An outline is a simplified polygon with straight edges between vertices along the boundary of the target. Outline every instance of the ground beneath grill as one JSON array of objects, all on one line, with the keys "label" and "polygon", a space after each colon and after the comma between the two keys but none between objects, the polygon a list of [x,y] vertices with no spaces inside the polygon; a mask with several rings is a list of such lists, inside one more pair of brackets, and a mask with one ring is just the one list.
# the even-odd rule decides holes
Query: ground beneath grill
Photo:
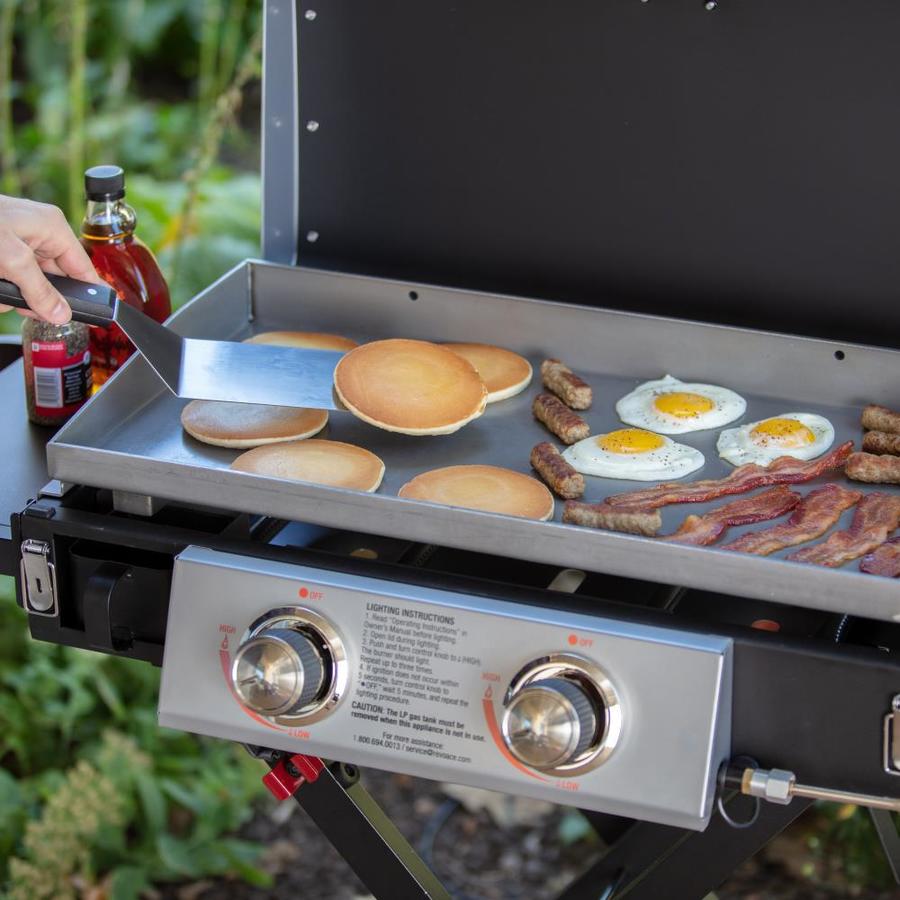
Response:
[{"label": "ground beneath grill", "polygon": [[[536,801],[471,790],[450,788],[455,797],[449,797],[440,784],[407,776],[368,771],[362,777],[367,788],[426,859],[456,900],[543,900],[553,898],[602,851],[602,844],[590,835],[571,811]],[[268,845],[261,865],[277,879],[273,888],[259,890],[241,882],[216,880],[168,887],[160,893],[161,900],[284,900],[301,896],[305,900],[360,900],[371,896],[303,811],[292,803],[261,811],[242,831],[243,837]],[[802,819],[741,868],[715,893],[719,900],[820,900],[825,897],[885,900],[898,897],[896,891],[858,889],[828,878],[827,888],[808,877],[814,866],[806,840],[811,825]]]}]

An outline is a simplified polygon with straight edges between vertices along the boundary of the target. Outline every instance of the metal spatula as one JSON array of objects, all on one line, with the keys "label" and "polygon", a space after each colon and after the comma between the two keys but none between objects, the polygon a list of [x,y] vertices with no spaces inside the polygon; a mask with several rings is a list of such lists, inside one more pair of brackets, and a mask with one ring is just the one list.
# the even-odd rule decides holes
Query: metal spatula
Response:
[{"label": "metal spatula", "polygon": [[[183,338],[127,304],[120,302],[112,288],[48,274],[48,279],[69,303],[74,321],[99,326],[118,325],[170,390],[178,397],[281,406],[332,409],[343,409],[333,390],[334,370],[342,352]],[[0,303],[23,309],[28,307],[18,288],[11,282],[0,280]]]}]

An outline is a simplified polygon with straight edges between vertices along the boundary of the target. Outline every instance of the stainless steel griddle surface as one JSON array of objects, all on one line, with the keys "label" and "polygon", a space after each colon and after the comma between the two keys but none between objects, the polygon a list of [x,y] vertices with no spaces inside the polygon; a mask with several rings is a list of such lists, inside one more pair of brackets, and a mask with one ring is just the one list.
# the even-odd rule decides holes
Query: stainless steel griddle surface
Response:
[{"label": "stainless steel griddle surface", "polygon": [[[396,496],[401,486],[416,475],[431,468],[479,462],[531,473],[528,458],[532,445],[548,439],[562,449],[564,445],[531,417],[531,401],[542,389],[536,378],[529,389],[516,397],[489,406],[482,417],[452,435],[429,439],[389,433],[375,429],[347,413],[332,412],[327,429],[315,436],[364,446],[384,459],[387,468],[379,494]],[[150,401],[138,416],[98,437],[97,448],[130,456],[144,456],[178,465],[224,470],[242,452],[207,446],[174,427],[186,402],[164,393]],[[594,435],[624,427],[612,409],[614,402],[638,384],[632,379],[587,372],[586,376],[594,388],[594,408],[583,413]],[[707,460],[703,468],[682,479],[686,481],[724,477],[735,468],[719,458],[714,447],[720,430],[670,436],[673,440],[700,449]],[[842,408],[805,404],[803,411],[821,414],[835,425],[837,443],[860,437],[858,412]],[[598,502],[611,494],[648,487],[657,482],[640,482],[586,476],[585,501]],[[781,399],[747,395],[747,414],[726,428],[796,410]],[[701,513],[737,498],[733,496],[710,502],[662,507],[663,534],[675,530],[688,513]],[[747,530],[758,530],[774,523],[731,528],[728,540]],[[865,486],[840,478],[840,482],[865,490],[899,490],[891,486]],[[554,519],[560,522],[564,502],[557,499]],[[532,356],[531,362],[537,372],[541,359]],[[811,483],[811,487],[834,479],[823,478]],[[788,486],[805,493],[807,485]]]},{"label": "stainless steel griddle surface", "polygon": [[[864,402],[885,402],[885,393],[900,384],[900,354],[747,332],[564,307],[505,298],[479,298],[522,314],[466,331],[465,319],[436,313],[423,322],[418,307],[405,332],[397,327],[393,300],[378,317],[378,300],[336,316],[324,295],[315,305],[322,316],[312,317],[309,305],[288,317],[261,314],[251,323],[240,295],[242,281],[233,276],[197,300],[175,322],[181,332],[198,336],[241,338],[272,327],[335,330],[362,341],[402,334],[439,340],[477,339],[497,342],[528,355],[537,376],[520,396],[489,406],[483,416],[453,435],[422,438],[376,430],[347,413],[333,413],[323,437],[365,446],[385,460],[387,474],[374,496],[228,471],[238,452],[202,445],[183,432],[178,419],[184,404],[160,387],[141,360],[131,364],[50,444],[50,471],[56,478],[195,503],[414,539],[559,564],[888,619],[900,617],[900,582],[861,574],[855,561],[836,571],[779,560],[790,551],[763,558],[661,543],[643,538],[561,525],[562,501],[557,501],[555,523],[542,523],[400,500],[396,492],[411,477],[434,467],[479,462],[530,472],[529,451],[538,440],[556,440],[531,416],[531,401],[541,389],[538,371],[541,360],[551,354],[569,361],[594,387],[594,406],[584,414],[594,435],[622,426],[614,411],[614,402],[641,382],[670,373],[685,380],[703,380],[733,388],[748,400],[746,416],[726,427],[798,410],[822,414],[835,425],[836,443],[860,439],[859,413]],[[733,469],[715,453],[718,429],[671,437],[704,452],[706,465],[685,480],[722,477]],[[734,497],[707,504],[684,504],[663,508],[663,533],[673,532],[689,513],[701,513]],[[586,477],[588,502],[648,484]],[[721,543],[771,523],[731,529]],[[634,338],[646,334],[646,341],[623,347],[622,323]],[[573,342],[570,327],[584,331],[586,321],[595,331]],[[897,487],[853,484],[857,489],[900,492]],[[366,279],[349,279],[348,296],[365,286]],[[687,341],[691,327],[704,330],[700,342]],[[828,478],[793,487],[804,494]],[[275,283],[293,277],[272,266]],[[556,327],[534,330],[547,315]],[[748,352],[758,365],[753,373],[746,370]],[[221,318],[209,318],[217,297]],[[810,371],[812,358],[819,361],[821,375]],[[847,511],[837,527],[847,526],[853,511]],[[325,276],[319,273],[304,280],[320,283]],[[298,285],[303,272],[292,271]],[[848,405],[847,392],[858,394]],[[496,329],[510,333],[504,341]]]}]

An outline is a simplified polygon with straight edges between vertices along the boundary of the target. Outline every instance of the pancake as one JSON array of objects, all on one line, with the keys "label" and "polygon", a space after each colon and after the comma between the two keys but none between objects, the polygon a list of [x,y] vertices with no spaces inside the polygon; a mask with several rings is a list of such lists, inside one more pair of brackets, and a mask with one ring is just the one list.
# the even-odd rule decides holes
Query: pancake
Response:
[{"label": "pancake", "polygon": [[193,437],[202,442],[217,446],[242,449],[256,447],[267,444],[299,440],[310,437],[322,430],[328,421],[328,413],[323,410],[216,401],[193,400],[183,410],[181,416],[182,427]]},{"label": "pancake", "polygon": [[509,398],[523,391],[530,383],[532,376],[532,366],[525,358],[509,350],[492,345],[476,343],[449,343],[444,345],[470,362],[484,381],[488,391],[487,404]]},{"label": "pancake", "polygon": [[261,344],[312,349],[347,351],[358,346],[358,342],[343,336],[325,333],[294,331],[271,331],[261,333],[245,340],[246,343]]},{"label": "pancake", "polygon": [[432,470],[419,475],[401,487],[399,494],[401,498],[422,500],[441,504],[540,520],[547,520],[553,515],[554,501],[550,492],[543,484],[524,474],[508,469],[484,465],[460,465]]},{"label": "pancake", "polygon": [[389,339],[362,345],[346,354],[335,367],[335,389],[342,403],[360,419],[385,430],[414,435],[450,434],[483,413],[487,398],[487,388],[471,363],[445,347],[419,340]]},{"label": "pancake", "polygon": [[384,475],[384,465],[381,459],[365,449],[354,445],[329,440],[313,439],[255,448],[240,455],[230,466],[234,470],[280,478],[369,492],[376,491]]}]

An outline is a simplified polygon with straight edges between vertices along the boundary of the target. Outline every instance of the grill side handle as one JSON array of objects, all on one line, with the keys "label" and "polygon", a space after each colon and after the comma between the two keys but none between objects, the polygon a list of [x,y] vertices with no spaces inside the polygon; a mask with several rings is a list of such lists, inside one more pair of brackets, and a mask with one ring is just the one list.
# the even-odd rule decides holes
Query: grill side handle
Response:
[{"label": "grill side handle", "polygon": [[[66,277],[52,274],[45,274],[48,280],[70,305],[73,320],[89,325],[107,326],[115,320],[117,297],[116,292],[109,286],[89,283]],[[30,309],[18,287],[11,282],[0,279],[0,302],[19,309]]]}]

